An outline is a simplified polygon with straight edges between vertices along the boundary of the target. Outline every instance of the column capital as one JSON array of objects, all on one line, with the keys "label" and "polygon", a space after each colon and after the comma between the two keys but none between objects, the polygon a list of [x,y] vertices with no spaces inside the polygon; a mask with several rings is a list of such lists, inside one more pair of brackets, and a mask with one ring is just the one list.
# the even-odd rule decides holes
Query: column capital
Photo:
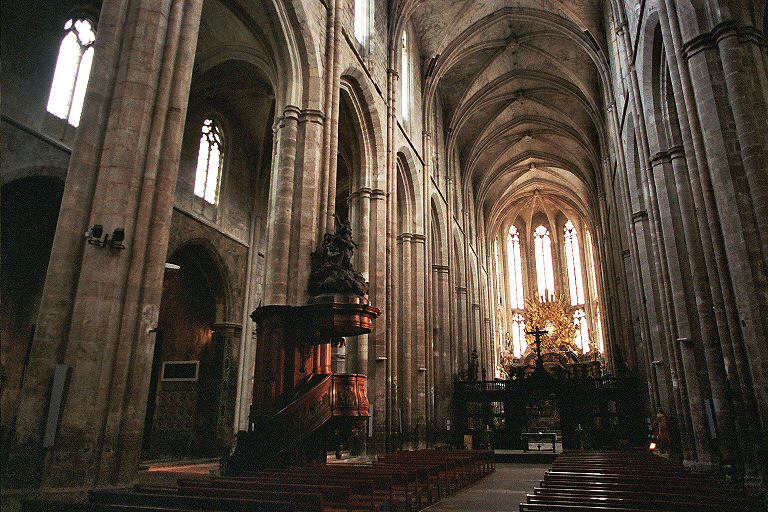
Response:
[{"label": "column capital", "polygon": [[350,193],[350,198],[353,198],[358,196],[363,197],[371,198],[373,191],[371,188],[367,187],[362,187]]},{"label": "column capital", "polygon": [[655,166],[659,164],[667,163],[671,162],[671,158],[668,151],[661,151],[651,156],[649,161],[651,166]]},{"label": "column capital", "polygon": [[754,27],[745,25],[735,20],[727,20],[718,24],[710,31],[699,35],[684,43],[682,49],[682,53],[685,59],[689,60],[695,55],[701,52],[709,50],[716,49],[721,41],[729,37],[737,37],[739,41],[758,45],[763,47],[768,46],[766,42],[766,36],[759,30]]},{"label": "column capital", "polygon": [[298,118],[300,123],[313,122],[318,124],[323,125],[325,121],[325,115],[322,111],[314,109],[305,109],[301,110]]},{"label": "column capital", "polygon": [[633,223],[635,223],[643,221],[648,219],[648,215],[647,210],[638,210],[640,211],[633,212],[632,215],[632,219]]},{"label": "column capital", "polygon": [[385,191],[381,189],[375,188],[371,190],[371,198],[375,200],[381,200],[385,199],[387,195]]},{"label": "column capital", "polygon": [[283,111],[282,118],[293,118],[298,119],[302,114],[302,110],[298,107],[294,105],[289,104],[284,107]]},{"label": "column capital", "polygon": [[667,153],[671,159],[681,158],[685,158],[685,151],[682,145],[675,145],[677,146],[670,147],[667,151]]}]

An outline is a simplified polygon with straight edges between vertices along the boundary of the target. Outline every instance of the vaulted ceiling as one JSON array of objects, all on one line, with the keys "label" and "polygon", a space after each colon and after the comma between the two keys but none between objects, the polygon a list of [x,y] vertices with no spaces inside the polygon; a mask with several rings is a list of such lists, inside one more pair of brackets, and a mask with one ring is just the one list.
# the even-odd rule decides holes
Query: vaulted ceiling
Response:
[{"label": "vaulted ceiling", "polygon": [[604,134],[604,92],[608,78],[602,22],[603,1],[596,0],[421,0],[410,18],[419,37],[422,59],[427,70],[426,105],[442,109],[448,153],[456,152],[465,193],[474,195],[476,205],[484,210],[490,229],[498,229],[519,202],[537,193],[570,204],[583,215],[590,216],[595,201]]}]

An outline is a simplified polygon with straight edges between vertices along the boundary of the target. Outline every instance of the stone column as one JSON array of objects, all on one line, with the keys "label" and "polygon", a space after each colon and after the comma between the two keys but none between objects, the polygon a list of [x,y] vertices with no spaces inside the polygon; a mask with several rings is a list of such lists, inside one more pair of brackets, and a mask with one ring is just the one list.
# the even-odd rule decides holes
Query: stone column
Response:
[{"label": "stone column", "polygon": [[412,279],[413,285],[412,306],[413,334],[411,338],[412,362],[413,369],[411,395],[413,411],[413,423],[418,439],[413,440],[418,444],[425,440],[427,421],[427,364],[426,360],[427,346],[427,334],[425,328],[426,318],[428,314],[425,301],[426,239],[424,234],[412,234],[410,240],[413,268]]},{"label": "stone column", "polygon": [[745,400],[743,384],[739,379],[738,362],[733,344],[741,338],[739,322],[729,276],[730,270],[727,263],[709,175],[707,158],[701,129],[698,124],[697,109],[687,64],[682,51],[683,44],[675,8],[666,1],[658,3],[662,32],[667,46],[674,49],[674,53],[678,58],[671,60],[670,75],[674,91],[677,110],[680,114],[680,126],[689,174],[690,188],[693,196],[694,208],[698,221],[699,235],[708,278],[708,284],[711,296],[712,312],[717,322],[718,334],[726,376],[732,397],[732,405],[736,413],[738,435],[746,473],[755,474],[754,458],[759,456],[755,450],[755,444],[748,439],[752,421],[746,418],[749,400]]},{"label": "stone column", "polygon": [[[473,302],[471,310],[471,319],[474,332],[473,341],[471,345],[470,355],[472,350],[477,350],[479,358],[478,378],[480,378],[480,371],[485,363],[483,356],[482,324],[481,305]],[[473,298],[477,300],[477,297]]]},{"label": "stone column", "polygon": [[[106,1],[103,5],[92,78],[85,101],[81,126],[74,146],[44,292],[17,419],[17,429],[9,451],[10,487],[35,487],[65,489],[129,483],[136,475],[147,400],[153,345],[152,329],[156,326],[184,124],[202,4],[173,0],[148,10],[140,1]],[[53,367],[58,363],[68,366],[69,378],[55,438],[42,446]],[[120,227],[125,231],[124,249],[88,245],[82,234],[93,224],[102,224],[107,234]]]},{"label": "stone column", "polygon": [[[713,41],[713,33],[706,33],[682,45],[681,52],[686,60],[690,77],[688,97],[695,113],[693,120],[697,125],[694,136],[701,139],[701,153],[706,162],[707,172],[700,172],[702,190],[710,219],[710,226],[726,316],[730,331],[731,344],[725,351],[733,351],[736,373],[743,394],[745,411],[752,411],[752,417],[760,417],[760,422],[764,427],[767,411],[765,393],[766,385],[760,385],[754,378],[765,379],[764,372],[753,373],[755,356],[758,361],[764,357],[753,352],[763,343],[766,324],[765,302],[759,290],[765,290],[765,260],[754,253],[761,243],[757,229],[750,189],[742,158],[735,120],[736,111],[729,108],[730,97],[727,88],[721,87],[725,78],[720,75],[719,65],[720,55]],[[766,459],[766,447],[765,428],[759,425],[746,444],[756,450],[756,460]],[[752,427],[754,420],[748,420],[746,427]],[[763,465],[762,474],[767,473]]]},{"label": "stone column", "polygon": [[235,416],[235,409],[236,395],[238,391],[238,363],[239,359],[242,325],[237,323],[225,322],[213,324],[213,337],[214,355],[213,366],[221,371],[213,383],[212,389],[205,391],[212,398],[213,412],[213,417],[208,419],[214,428],[212,443],[216,446],[220,453],[227,454],[233,443],[233,428]]},{"label": "stone column", "polygon": [[[360,189],[357,193],[353,195],[352,201],[357,201],[358,217],[358,226],[356,238],[358,244],[356,255],[356,267],[362,274],[366,280],[370,282],[370,266],[371,212],[371,196],[372,192],[370,188],[365,187]],[[361,335],[356,338],[355,343],[355,348],[356,356],[352,371],[359,373],[367,374],[368,370],[368,353],[369,335]]]},{"label": "stone column", "polygon": [[450,416],[450,407],[452,376],[456,370],[452,366],[453,356],[451,352],[452,346],[451,342],[450,315],[449,301],[450,297],[450,278],[449,267],[445,265],[433,265],[433,280],[436,292],[434,296],[437,302],[432,304],[436,312],[435,325],[438,330],[439,336],[435,341],[434,355],[435,359],[435,410],[437,426],[441,432],[445,429],[446,421]]},{"label": "stone column", "polygon": [[701,343],[706,364],[709,384],[718,432],[718,442],[720,447],[721,465],[730,467],[734,462],[733,444],[735,436],[734,428],[723,363],[723,355],[717,340],[719,335],[709,292],[708,278],[704,264],[701,243],[693,214],[692,198],[690,193],[686,163],[683,149],[677,145],[669,150],[677,191],[677,197],[691,271],[691,283],[695,297],[696,310],[700,328]]},{"label": "stone column", "polygon": [[[368,365],[366,371],[368,378],[368,395],[374,411],[375,451],[382,451],[386,445],[387,423],[387,403],[388,381],[387,372],[392,360],[388,360],[387,341],[388,332],[386,319],[379,318],[374,325],[374,330],[368,337],[369,344],[368,351]],[[383,309],[386,305],[387,279],[387,239],[380,234],[387,232],[386,202],[386,195],[383,189],[372,189],[371,194],[371,231],[377,235],[370,238],[370,249],[371,259],[369,265],[369,278],[370,282],[369,297],[371,303]],[[383,315],[390,316],[390,311],[384,311]]]},{"label": "stone column", "polygon": [[[761,35],[756,29],[740,25],[735,22],[726,22],[716,27],[712,34],[717,43],[730,107],[732,111],[743,169],[751,197],[757,231],[756,237],[761,241],[763,259],[768,258],[768,179],[766,179],[766,161],[768,161],[768,107],[765,94],[766,80],[766,72],[763,61],[765,50],[765,35]],[[766,283],[765,270],[762,269],[763,278],[761,282]]]},{"label": "stone column", "polygon": [[471,352],[469,342],[467,314],[467,291],[466,287],[460,286],[455,286],[456,300],[456,314],[457,334],[456,347],[458,368],[458,372],[467,371],[469,359]]},{"label": "stone column", "polygon": [[291,242],[291,229],[294,211],[293,204],[295,177],[295,165],[298,121],[300,110],[289,104],[277,122],[276,143],[277,147],[270,186],[265,263],[265,275],[264,304],[287,304],[289,281],[289,258]]},{"label": "stone column", "polygon": [[757,291],[751,305],[756,316],[748,326],[750,333],[745,337],[744,350],[752,363],[751,377],[754,382],[745,382],[747,393],[754,395],[758,405],[757,411],[762,428],[758,428],[754,444],[761,448],[757,458],[762,461],[762,479],[768,478],[768,433],[768,356],[765,349],[765,334],[768,329],[768,295],[765,291],[768,286],[768,173],[766,169],[768,158],[768,98],[765,93],[766,83],[765,33],[761,35],[755,29],[726,22],[715,30],[713,34],[717,41],[740,153],[743,176],[736,178],[747,182],[742,187],[749,191],[751,198],[751,219],[744,224],[745,247],[749,255],[753,283]]},{"label": "stone column", "polygon": [[399,275],[400,285],[398,291],[399,304],[398,319],[398,349],[395,356],[398,358],[399,374],[398,386],[400,401],[399,405],[402,410],[403,433],[406,440],[410,440],[413,432],[413,412],[415,405],[416,364],[414,346],[414,321],[415,309],[413,283],[412,234],[403,232],[398,238],[400,257]]},{"label": "stone column", "polygon": [[294,165],[298,171],[294,175],[294,185],[290,236],[291,242],[288,267],[292,271],[288,285],[287,303],[292,305],[305,304],[308,299],[307,285],[311,268],[310,255],[318,246],[315,231],[320,213],[317,197],[321,172],[320,167],[321,162],[323,130],[326,120],[322,112],[314,109],[303,109],[299,116],[296,137],[296,155]]},{"label": "stone column", "polygon": [[681,256],[687,248],[677,240],[677,235],[681,230],[679,224],[680,214],[672,205],[667,177],[672,176],[671,161],[667,153],[655,155],[652,161],[652,174],[649,178],[651,197],[655,197],[660,227],[660,248],[666,264],[667,283],[665,287],[674,321],[671,342],[681,361],[680,374],[683,393],[687,396],[687,407],[692,425],[696,452],[696,462],[706,464],[711,463],[711,455],[708,445],[707,423],[703,407],[705,395],[699,380],[700,373],[691,343],[695,343],[694,332],[691,328],[688,312],[689,287],[686,281],[689,277],[689,270],[686,265],[687,257]]}]

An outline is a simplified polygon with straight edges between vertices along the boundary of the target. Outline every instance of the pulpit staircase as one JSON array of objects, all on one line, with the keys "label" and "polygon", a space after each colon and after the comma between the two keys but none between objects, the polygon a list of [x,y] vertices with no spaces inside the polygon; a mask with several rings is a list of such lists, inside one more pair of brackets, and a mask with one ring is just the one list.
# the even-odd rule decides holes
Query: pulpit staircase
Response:
[{"label": "pulpit staircase", "polygon": [[369,406],[366,390],[366,376],[354,374],[312,374],[295,388],[286,399],[287,404],[273,416],[252,416],[249,431],[238,433],[237,449],[229,460],[228,467],[231,472],[251,471],[269,467],[324,461],[327,453],[349,437],[355,429],[362,428],[368,416]]}]

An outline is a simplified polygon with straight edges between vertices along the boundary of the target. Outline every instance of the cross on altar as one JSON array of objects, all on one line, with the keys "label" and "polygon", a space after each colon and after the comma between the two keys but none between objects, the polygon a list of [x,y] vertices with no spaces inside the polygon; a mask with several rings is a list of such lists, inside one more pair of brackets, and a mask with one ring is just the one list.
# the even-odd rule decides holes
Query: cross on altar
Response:
[{"label": "cross on altar", "polygon": [[539,329],[534,330],[525,333],[535,337],[536,350],[537,358],[537,367],[543,367],[543,361],[541,355],[541,337],[549,333],[548,331]]}]

